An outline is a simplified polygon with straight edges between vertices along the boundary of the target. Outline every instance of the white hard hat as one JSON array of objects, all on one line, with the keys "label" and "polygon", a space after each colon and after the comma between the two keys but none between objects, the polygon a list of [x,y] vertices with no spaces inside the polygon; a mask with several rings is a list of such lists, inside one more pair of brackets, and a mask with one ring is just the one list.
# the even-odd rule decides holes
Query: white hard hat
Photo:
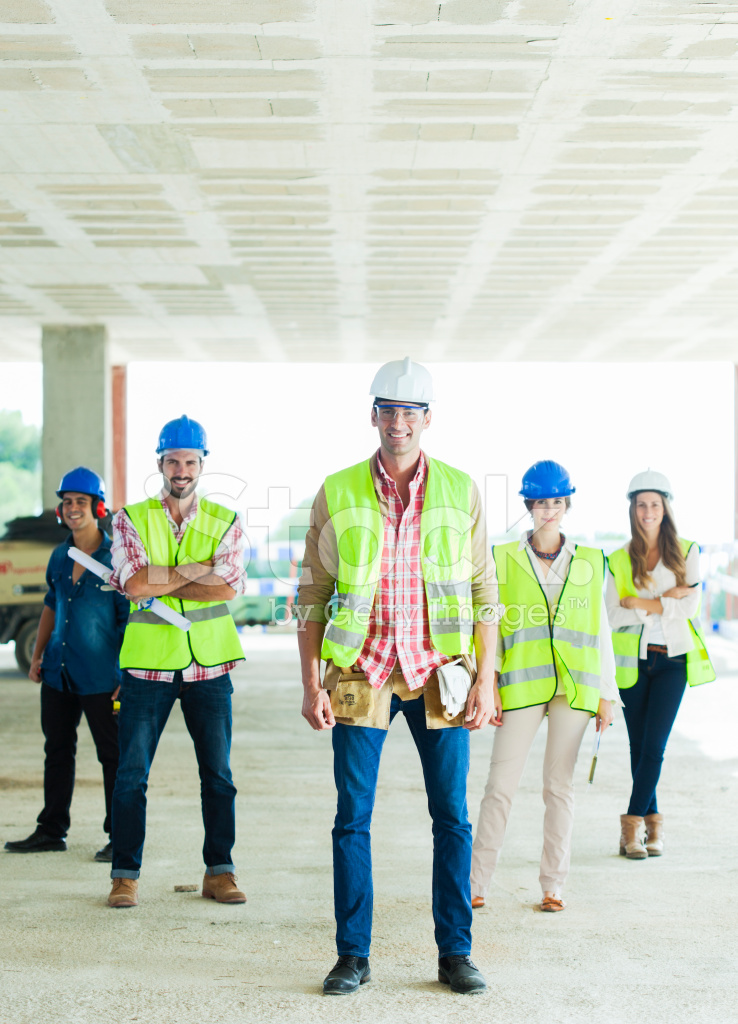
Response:
[{"label": "white hard hat", "polygon": [[627,496],[629,500],[637,493],[641,491],[651,491],[660,493],[670,500],[673,499],[671,484],[666,476],[650,469],[639,473],[634,476],[629,485]]},{"label": "white hard hat", "polygon": [[380,367],[371,385],[370,394],[376,398],[424,404],[434,400],[432,376],[422,364],[412,362],[408,356],[404,359],[389,362]]}]

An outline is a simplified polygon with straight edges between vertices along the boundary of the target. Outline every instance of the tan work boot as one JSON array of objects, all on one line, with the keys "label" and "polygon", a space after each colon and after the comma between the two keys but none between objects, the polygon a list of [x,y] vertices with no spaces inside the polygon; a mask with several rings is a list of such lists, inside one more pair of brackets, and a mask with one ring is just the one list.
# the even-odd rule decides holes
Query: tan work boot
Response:
[{"label": "tan work boot", "polygon": [[644,819],[639,816],[625,814],[620,816],[621,823],[620,854],[630,859],[647,859],[648,854],[643,843],[643,831]]},{"label": "tan work boot", "polygon": [[109,907],[117,909],[135,907],[138,905],[138,881],[134,879],[116,877],[112,881],[112,888],[107,902]]},{"label": "tan work boot", "polygon": [[659,812],[645,816],[646,834],[645,848],[649,856],[661,856],[663,853],[663,817]]},{"label": "tan work boot", "polygon": [[205,874],[202,887],[202,897],[213,899],[220,903],[237,904],[245,903],[247,899],[246,895],[235,886],[236,877],[232,872],[215,875]]}]

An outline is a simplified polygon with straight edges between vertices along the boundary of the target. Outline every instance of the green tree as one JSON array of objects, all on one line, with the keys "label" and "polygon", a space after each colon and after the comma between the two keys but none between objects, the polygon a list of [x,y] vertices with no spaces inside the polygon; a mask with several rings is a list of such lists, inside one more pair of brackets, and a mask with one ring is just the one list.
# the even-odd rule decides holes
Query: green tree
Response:
[{"label": "green tree", "polygon": [[6,524],[16,517],[37,514],[41,509],[40,429],[33,425],[24,425],[21,413],[17,411],[0,410],[0,533],[4,531]]},{"label": "green tree", "polygon": [[38,470],[40,465],[41,430],[34,425],[27,425],[23,423],[22,415],[20,411],[0,410],[0,463],[9,463],[21,469],[32,471]]}]

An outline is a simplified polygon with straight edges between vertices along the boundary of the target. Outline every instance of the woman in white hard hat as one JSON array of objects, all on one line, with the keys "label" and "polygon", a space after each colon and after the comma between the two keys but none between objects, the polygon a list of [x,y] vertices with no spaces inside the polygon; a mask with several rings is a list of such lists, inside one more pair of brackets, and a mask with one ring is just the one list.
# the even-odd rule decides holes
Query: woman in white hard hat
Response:
[{"label": "woman in white hard hat", "polygon": [[613,635],[617,682],[620,689],[629,739],[633,785],[627,814],[621,815],[620,854],[630,859],[642,859],[663,854],[663,817],[658,811],[656,790],[666,745],[688,681],[692,686],[716,678],[705,647],[699,616],[701,594],[698,544],[679,538],[670,506],[673,491],[665,475],[650,470],[636,475],[629,486],[631,541],[608,557],[607,608]]},{"label": "woman in white hard hat", "polygon": [[543,769],[545,813],[540,880],[543,896],[540,909],[554,913],[565,907],[561,894],[569,870],[573,816],[573,772],[584,733],[594,714],[598,731],[612,723],[612,700],[617,699],[612,648],[603,599],[605,563],[603,551],[574,544],[561,533],[561,524],[575,490],[564,467],[549,460],[535,463],[524,475],[521,492],[534,525],[518,542],[493,546],[500,602],[505,608],[498,635],[496,686],[497,718],[489,776],[482,802],[473,850],[471,876],[472,907],[482,907],[502,846],[511,805],[538,727],[548,714],[548,729]]}]

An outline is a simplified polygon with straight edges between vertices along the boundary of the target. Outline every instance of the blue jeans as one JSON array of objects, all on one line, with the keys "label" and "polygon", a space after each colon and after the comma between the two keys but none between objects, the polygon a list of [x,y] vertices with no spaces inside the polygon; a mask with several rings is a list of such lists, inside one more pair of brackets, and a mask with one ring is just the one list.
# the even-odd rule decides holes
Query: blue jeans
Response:
[{"label": "blue jeans", "polygon": [[187,728],[194,743],[201,783],[202,814],[205,831],[203,857],[209,875],[235,871],[230,856],[235,840],[235,789],[230,772],[230,752],[232,723],[231,704],[232,685],[228,674],[197,682],[183,682],[181,672],[177,672],[172,683],[143,680],[126,673],[121,687],[119,721],[119,764],[113,796],[112,823],[113,865],[110,877],[139,878],[146,827],[146,796],[149,774],[158,743],[175,701],[179,698]]},{"label": "blue jeans", "polygon": [[[432,824],[433,850],[432,905],[439,956],[470,954],[472,916],[470,882],[472,832],[467,813],[466,790],[469,765],[469,731],[458,727],[427,730],[423,697],[403,702],[396,693],[391,698],[390,722],[402,710],[420,756]],[[334,893],[338,955],[370,956],[373,898],[370,827],[381,754],[387,733],[383,730],[337,723],[333,730],[334,774],[338,794],[337,811],[333,833]]]},{"label": "blue jeans", "polygon": [[624,706],[623,710],[629,737],[633,786],[627,814],[643,817],[657,812],[656,789],[660,774],[666,745],[686,687],[686,655],[671,658],[659,651],[649,651],[647,659],[639,659],[638,679],[634,687],[619,690]]}]

